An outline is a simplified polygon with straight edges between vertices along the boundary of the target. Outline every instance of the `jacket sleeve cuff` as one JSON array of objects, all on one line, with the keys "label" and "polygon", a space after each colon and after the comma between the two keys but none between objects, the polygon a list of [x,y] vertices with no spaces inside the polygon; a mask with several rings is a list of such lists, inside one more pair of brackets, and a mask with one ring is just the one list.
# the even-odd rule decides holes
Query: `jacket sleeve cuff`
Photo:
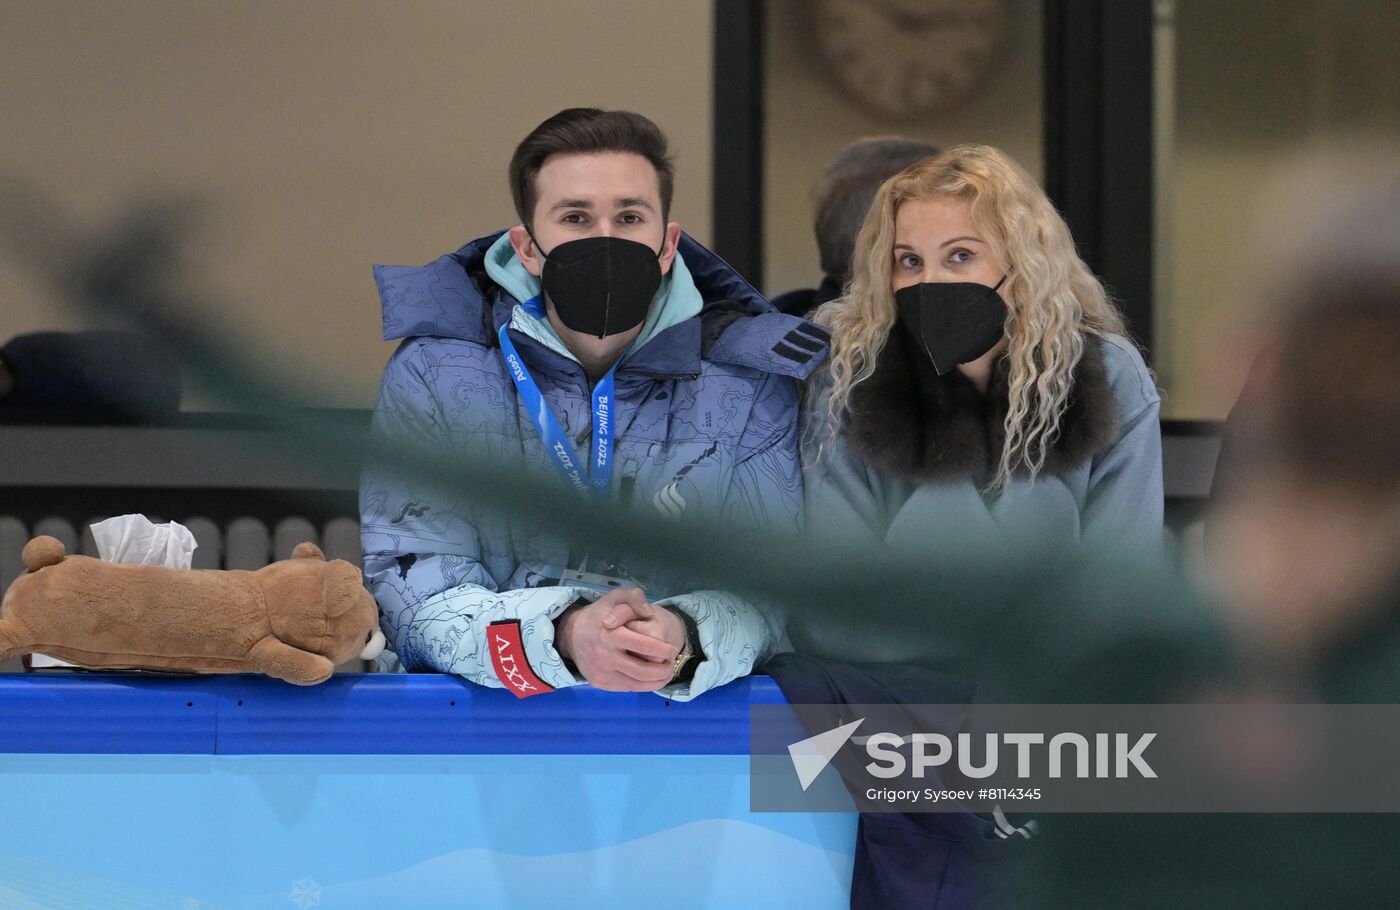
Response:
[{"label": "jacket sleeve cuff", "polygon": [[583,588],[551,586],[475,595],[469,628],[464,628],[446,670],[483,685],[506,688],[521,698],[579,684],[584,681],[567,667],[554,646],[555,618],[580,598],[592,600],[595,592]]},{"label": "jacket sleeve cuff", "polygon": [[715,591],[699,591],[658,601],[658,605],[682,611],[694,621],[699,634],[703,658],[689,683],[673,682],[655,692],[659,695],[677,701],[686,701],[750,673],[756,665],[775,650],[778,638],[774,619],[757,606],[727,592]]}]

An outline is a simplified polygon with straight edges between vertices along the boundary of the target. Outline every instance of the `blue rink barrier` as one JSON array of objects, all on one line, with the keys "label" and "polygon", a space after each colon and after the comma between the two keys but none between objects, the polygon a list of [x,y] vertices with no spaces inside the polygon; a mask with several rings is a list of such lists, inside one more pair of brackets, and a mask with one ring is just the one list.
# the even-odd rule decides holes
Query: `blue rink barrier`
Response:
[{"label": "blue rink barrier", "polygon": [[783,703],[781,692],[766,676],[741,680],[689,703],[576,687],[525,700],[440,675],[346,674],[306,689],[263,678],[39,673],[0,676],[0,908],[170,908],[176,910],[299,908],[568,908],[694,907],[837,908],[848,906],[855,815],[749,813],[748,748],[749,705]]}]

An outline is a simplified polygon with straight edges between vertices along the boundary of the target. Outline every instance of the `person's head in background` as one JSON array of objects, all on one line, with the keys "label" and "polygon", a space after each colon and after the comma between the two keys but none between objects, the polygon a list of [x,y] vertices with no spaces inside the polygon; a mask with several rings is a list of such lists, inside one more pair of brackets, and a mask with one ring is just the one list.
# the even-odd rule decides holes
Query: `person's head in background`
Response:
[{"label": "person's head in background", "polygon": [[1238,426],[1236,464],[1228,490],[1215,505],[1207,564],[1235,623],[1256,655],[1290,665],[1310,662],[1400,613],[1400,174],[1374,177],[1349,192],[1338,192],[1321,211],[1297,211],[1303,224],[1294,243],[1273,255],[1269,297],[1276,314],[1266,364],[1251,375],[1250,409]]},{"label": "person's head in background", "polygon": [[813,189],[815,210],[814,229],[824,278],[818,288],[792,291],[775,298],[772,303],[783,312],[803,316],[817,306],[840,295],[850,276],[850,264],[857,236],[876,193],[885,181],[914,163],[937,154],[938,149],[930,144],[901,136],[883,136],[858,140],[842,149],[828,162]]},{"label": "person's head in background", "polygon": [[[1067,225],[1034,179],[1002,151],[989,146],[962,145],[914,164],[880,187],[858,237],[846,295],[821,307],[813,318],[831,330],[829,415],[834,429],[843,426],[853,387],[873,376],[879,354],[897,328],[913,331],[900,317],[895,292],[918,285],[945,283],[977,284],[999,296],[1002,304],[991,345],[971,360],[958,359],[956,370],[984,391],[994,365],[1005,358],[1007,393],[1004,442],[993,486],[1003,486],[1015,474],[1038,475],[1061,429],[1060,420],[1070,405],[1074,373],[1090,336],[1123,335],[1123,321],[1101,284],[1078,255]],[[950,337],[962,327],[949,325]]]}]

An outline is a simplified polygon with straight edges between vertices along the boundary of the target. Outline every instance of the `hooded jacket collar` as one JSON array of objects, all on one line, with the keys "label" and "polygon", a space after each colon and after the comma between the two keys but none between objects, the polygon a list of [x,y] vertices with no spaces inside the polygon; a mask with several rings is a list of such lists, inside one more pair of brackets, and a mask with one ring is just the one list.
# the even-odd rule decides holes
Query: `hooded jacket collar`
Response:
[{"label": "hooded jacket collar", "polygon": [[[703,300],[691,277],[683,256],[679,254],[673,258],[672,264],[649,307],[639,335],[633,346],[633,352],[640,350],[662,332],[699,314],[703,306]],[[498,286],[517,300],[523,301],[539,296],[542,292],[541,279],[530,274],[515,252],[507,235],[502,235],[488,250],[485,260],[485,271]],[[538,341],[567,359],[576,359],[549,322],[535,317],[523,307],[518,307],[511,313],[511,326]]]},{"label": "hooded jacket collar", "polygon": [[[690,318],[657,332],[628,359],[622,371],[669,375],[698,375],[701,359],[804,379],[825,360],[827,336],[823,329],[796,317],[781,314],[721,258],[683,232],[678,250],[704,303],[697,318]],[[510,316],[519,301],[486,273],[486,253],[504,232],[498,232],[472,242],[423,266],[374,266],[374,272],[382,303],[385,341],[430,336],[460,339],[495,347],[497,327]]]},{"label": "hooded jacket collar", "polygon": [[[970,476],[981,485],[994,476],[1005,440],[1004,420],[1008,410],[1008,362],[1004,357],[997,362],[985,397],[957,370],[941,377],[902,331],[894,330],[881,351],[873,376],[853,388],[850,400],[849,436],[854,449],[872,465],[896,476],[924,482]],[[1061,418],[1060,433],[1047,456],[1041,476],[1060,474],[1077,466],[1113,445],[1118,431],[1116,404],[1104,367],[1099,341],[1088,335],[1081,360],[1074,371],[1074,384],[1068,407]]]}]

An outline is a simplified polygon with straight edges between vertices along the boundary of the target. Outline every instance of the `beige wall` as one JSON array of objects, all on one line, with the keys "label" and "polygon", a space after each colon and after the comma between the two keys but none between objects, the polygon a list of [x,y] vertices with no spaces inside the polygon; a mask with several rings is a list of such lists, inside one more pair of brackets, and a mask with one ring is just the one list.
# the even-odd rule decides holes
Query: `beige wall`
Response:
[{"label": "beige wall", "polygon": [[[205,219],[186,239],[192,267],[185,280],[207,300],[202,311],[259,350],[265,361],[327,380],[305,396],[311,403],[368,406],[389,346],[381,342],[371,263],[419,263],[513,220],[503,173],[512,145],[542,117],[572,103],[636,108],[667,129],[680,155],[676,216],[703,241],[710,238],[712,4],[703,0],[515,0],[511,2],[191,1],[10,0],[0,4],[0,175],[17,176],[56,198],[87,227],[109,225],[130,201],[164,193],[191,194],[205,203]],[[1158,204],[1157,361],[1172,417],[1220,417],[1228,409],[1247,364],[1235,329],[1243,310],[1240,256],[1260,191],[1276,163],[1311,142],[1350,134],[1400,143],[1400,23],[1391,0],[1318,0],[1280,5],[1273,0],[1178,0],[1164,5],[1173,41]],[[765,289],[774,293],[813,283],[820,276],[811,231],[810,185],[827,159],[847,142],[871,134],[906,133],[942,145],[966,140],[996,143],[1041,175],[1041,17],[1039,0],[1008,0],[1007,29],[998,62],[959,108],[907,122],[879,117],[848,98],[824,70],[816,50],[809,0],[771,0],[767,8]],[[24,331],[98,324],[94,315],[70,312],[39,282],[0,254],[0,340]]]},{"label": "beige wall", "polygon": [[[206,313],[280,367],[314,377],[322,386],[306,394],[312,404],[369,407],[389,346],[382,342],[371,263],[423,263],[473,237],[513,223],[504,170],[513,145],[541,119],[566,105],[636,108],[667,130],[679,155],[675,217],[703,241],[710,235],[712,5],[708,2],[658,3],[640,0],[515,0],[508,3],[353,0],[128,2],[12,0],[0,6],[0,169],[58,198],[72,214],[90,227],[110,223],[133,198],[185,192],[207,202],[205,222],[187,238],[194,267],[186,281],[209,298]],[[70,312],[10,259],[0,259],[0,340],[24,331],[94,324],[93,316]]]},{"label": "beige wall", "polygon": [[1042,74],[1042,5],[1040,0],[1006,0],[1006,25],[997,58],[970,96],[953,110],[909,119],[894,119],[875,114],[849,98],[824,69],[817,48],[810,0],[770,0],[768,5],[765,104],[765,291],[775,294],[798,287],[812,287],[821,277],[812,229],[811,185],[828,159],[848,143],[869,135],[904,134],[942,147],[964,142],[988,143],[1002,148],[1039,179],[1043,173]]}]

